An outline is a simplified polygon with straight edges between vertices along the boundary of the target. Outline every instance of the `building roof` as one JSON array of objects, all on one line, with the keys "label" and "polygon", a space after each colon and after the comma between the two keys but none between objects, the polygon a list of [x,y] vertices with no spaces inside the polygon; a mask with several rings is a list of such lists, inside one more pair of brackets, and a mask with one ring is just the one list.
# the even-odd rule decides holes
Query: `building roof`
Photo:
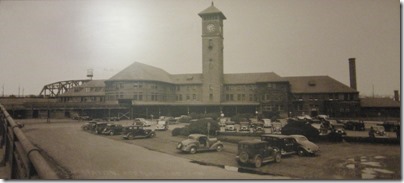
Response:
[{"label": "building roof", "polygon": [[394,100],[390,98],[362,98],[360,99],[361,107],[399,107],[401,106],[400,102]]},{"label": "building roof", "polygon": [[129,66],[109,79],[108,81],[115,80],[138,80],[157,81],[169,83],[172,83],[171,79],[171,75],[167,72],[165,70],[138,62],[135,62]]},{"label": "building roof", "polygon": [[178,84],[202,84],[202,74],[174,74],[176,75],[171,75],[171,76],[173,83]]},{"label": "building roof", "polygon": [[288,81],[275,73],[273,72],[268,72],[266,73],[250,73],[230,74],[224,74],[224,84],[253,84],[259,82],[277,82]]},{"label": "building roof", "polygon": [[[105,89],[104,91],[105,85],[105,80],[91,80],[79,86],[72,88],[66,92],[60,95],[63,96],[101,96],[105,95]],[[90,89],[91,90],[87,91],[83,88],[90,88]],[[96,90],[95,91],[91,89],[92,88],[100,88]]]},{"label": "building roof", "polygon": [[212,5],[198,14],[198,15],[202,17],[204,15],[214,14],[218,14],[220,15],[222,19],[226,19],[226,18],[222,12],[214,6],[213,2],[212,1]]},{"label": "building roof", "polygon": [[294,93],[357,93],[358,91],[349,87],[342,83],[328,76],[296,76],[292,77],[282,77],[287,80],[288,80],[291,86],[291,92]]}]

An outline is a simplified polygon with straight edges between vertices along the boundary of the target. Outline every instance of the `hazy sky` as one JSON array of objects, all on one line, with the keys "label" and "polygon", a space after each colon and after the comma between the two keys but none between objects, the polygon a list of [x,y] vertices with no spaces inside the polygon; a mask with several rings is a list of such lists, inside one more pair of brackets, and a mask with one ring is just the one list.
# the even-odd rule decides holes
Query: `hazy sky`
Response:
[{"label": "hazy sky", "polygon": [[[5,94],[18,94],[18,87],[24,88],[24,94],[38,94],[44,85],[59,81],[86,78],[87,69],[94,69],[94,79],[108,79],[135,61],[161,68],[172,74],[189,73],[202,73],[202,64],[201,19],[197,14],[211,5],[211,0],[58,0],[4,1],[0,2],[0,87],[4,85]],[[223,12],[227,18],[224,22],[224,73],[233,73],[274,72],[281,76],[296,76],[327,75],[349,86],[349,77],[348,58],[356,57],[358,91],[363,95],[372,95],[372,85],[376,95],[392,95],[394,90],[400,90],[400,2],[396,0],[214,0],[215,6]]]}]

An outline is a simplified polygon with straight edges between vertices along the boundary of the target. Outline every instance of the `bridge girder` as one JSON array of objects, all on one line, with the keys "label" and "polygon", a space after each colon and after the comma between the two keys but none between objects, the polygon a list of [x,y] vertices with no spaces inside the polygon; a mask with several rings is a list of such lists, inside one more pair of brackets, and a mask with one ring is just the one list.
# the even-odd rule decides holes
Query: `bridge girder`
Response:
[{"label": "bridge girder", "polygon": [[61,81],[45,85],[41,91],[39,95],[51,97],[56,97],[66,92],[70,89],[81,85],[91,80],[86,79],[88,80],[73,80]]}]

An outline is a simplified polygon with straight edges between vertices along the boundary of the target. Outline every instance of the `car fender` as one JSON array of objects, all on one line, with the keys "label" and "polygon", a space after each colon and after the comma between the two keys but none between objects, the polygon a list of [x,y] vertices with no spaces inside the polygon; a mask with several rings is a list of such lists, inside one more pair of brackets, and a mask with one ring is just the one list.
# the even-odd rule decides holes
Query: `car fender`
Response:
[{"label": "car fender", "polygon": [[217,146],[222,145],[224,147],[222,142],[220,141],[218,141],[212,145],[211,146],[209,149],[216,149]]}]

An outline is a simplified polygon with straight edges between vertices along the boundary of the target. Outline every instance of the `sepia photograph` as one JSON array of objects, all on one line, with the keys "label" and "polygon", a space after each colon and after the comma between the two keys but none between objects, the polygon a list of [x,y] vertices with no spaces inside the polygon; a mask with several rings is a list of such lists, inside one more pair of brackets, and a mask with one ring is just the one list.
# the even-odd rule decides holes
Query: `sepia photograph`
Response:
[{"label": "sepia photograph", "polygon": [[401,2],[397,0],[20,0],[0,0],[0,180],[80,180],[229,181],[296,181],[309,180],[338,181],[402,181],[401,132]]}]

